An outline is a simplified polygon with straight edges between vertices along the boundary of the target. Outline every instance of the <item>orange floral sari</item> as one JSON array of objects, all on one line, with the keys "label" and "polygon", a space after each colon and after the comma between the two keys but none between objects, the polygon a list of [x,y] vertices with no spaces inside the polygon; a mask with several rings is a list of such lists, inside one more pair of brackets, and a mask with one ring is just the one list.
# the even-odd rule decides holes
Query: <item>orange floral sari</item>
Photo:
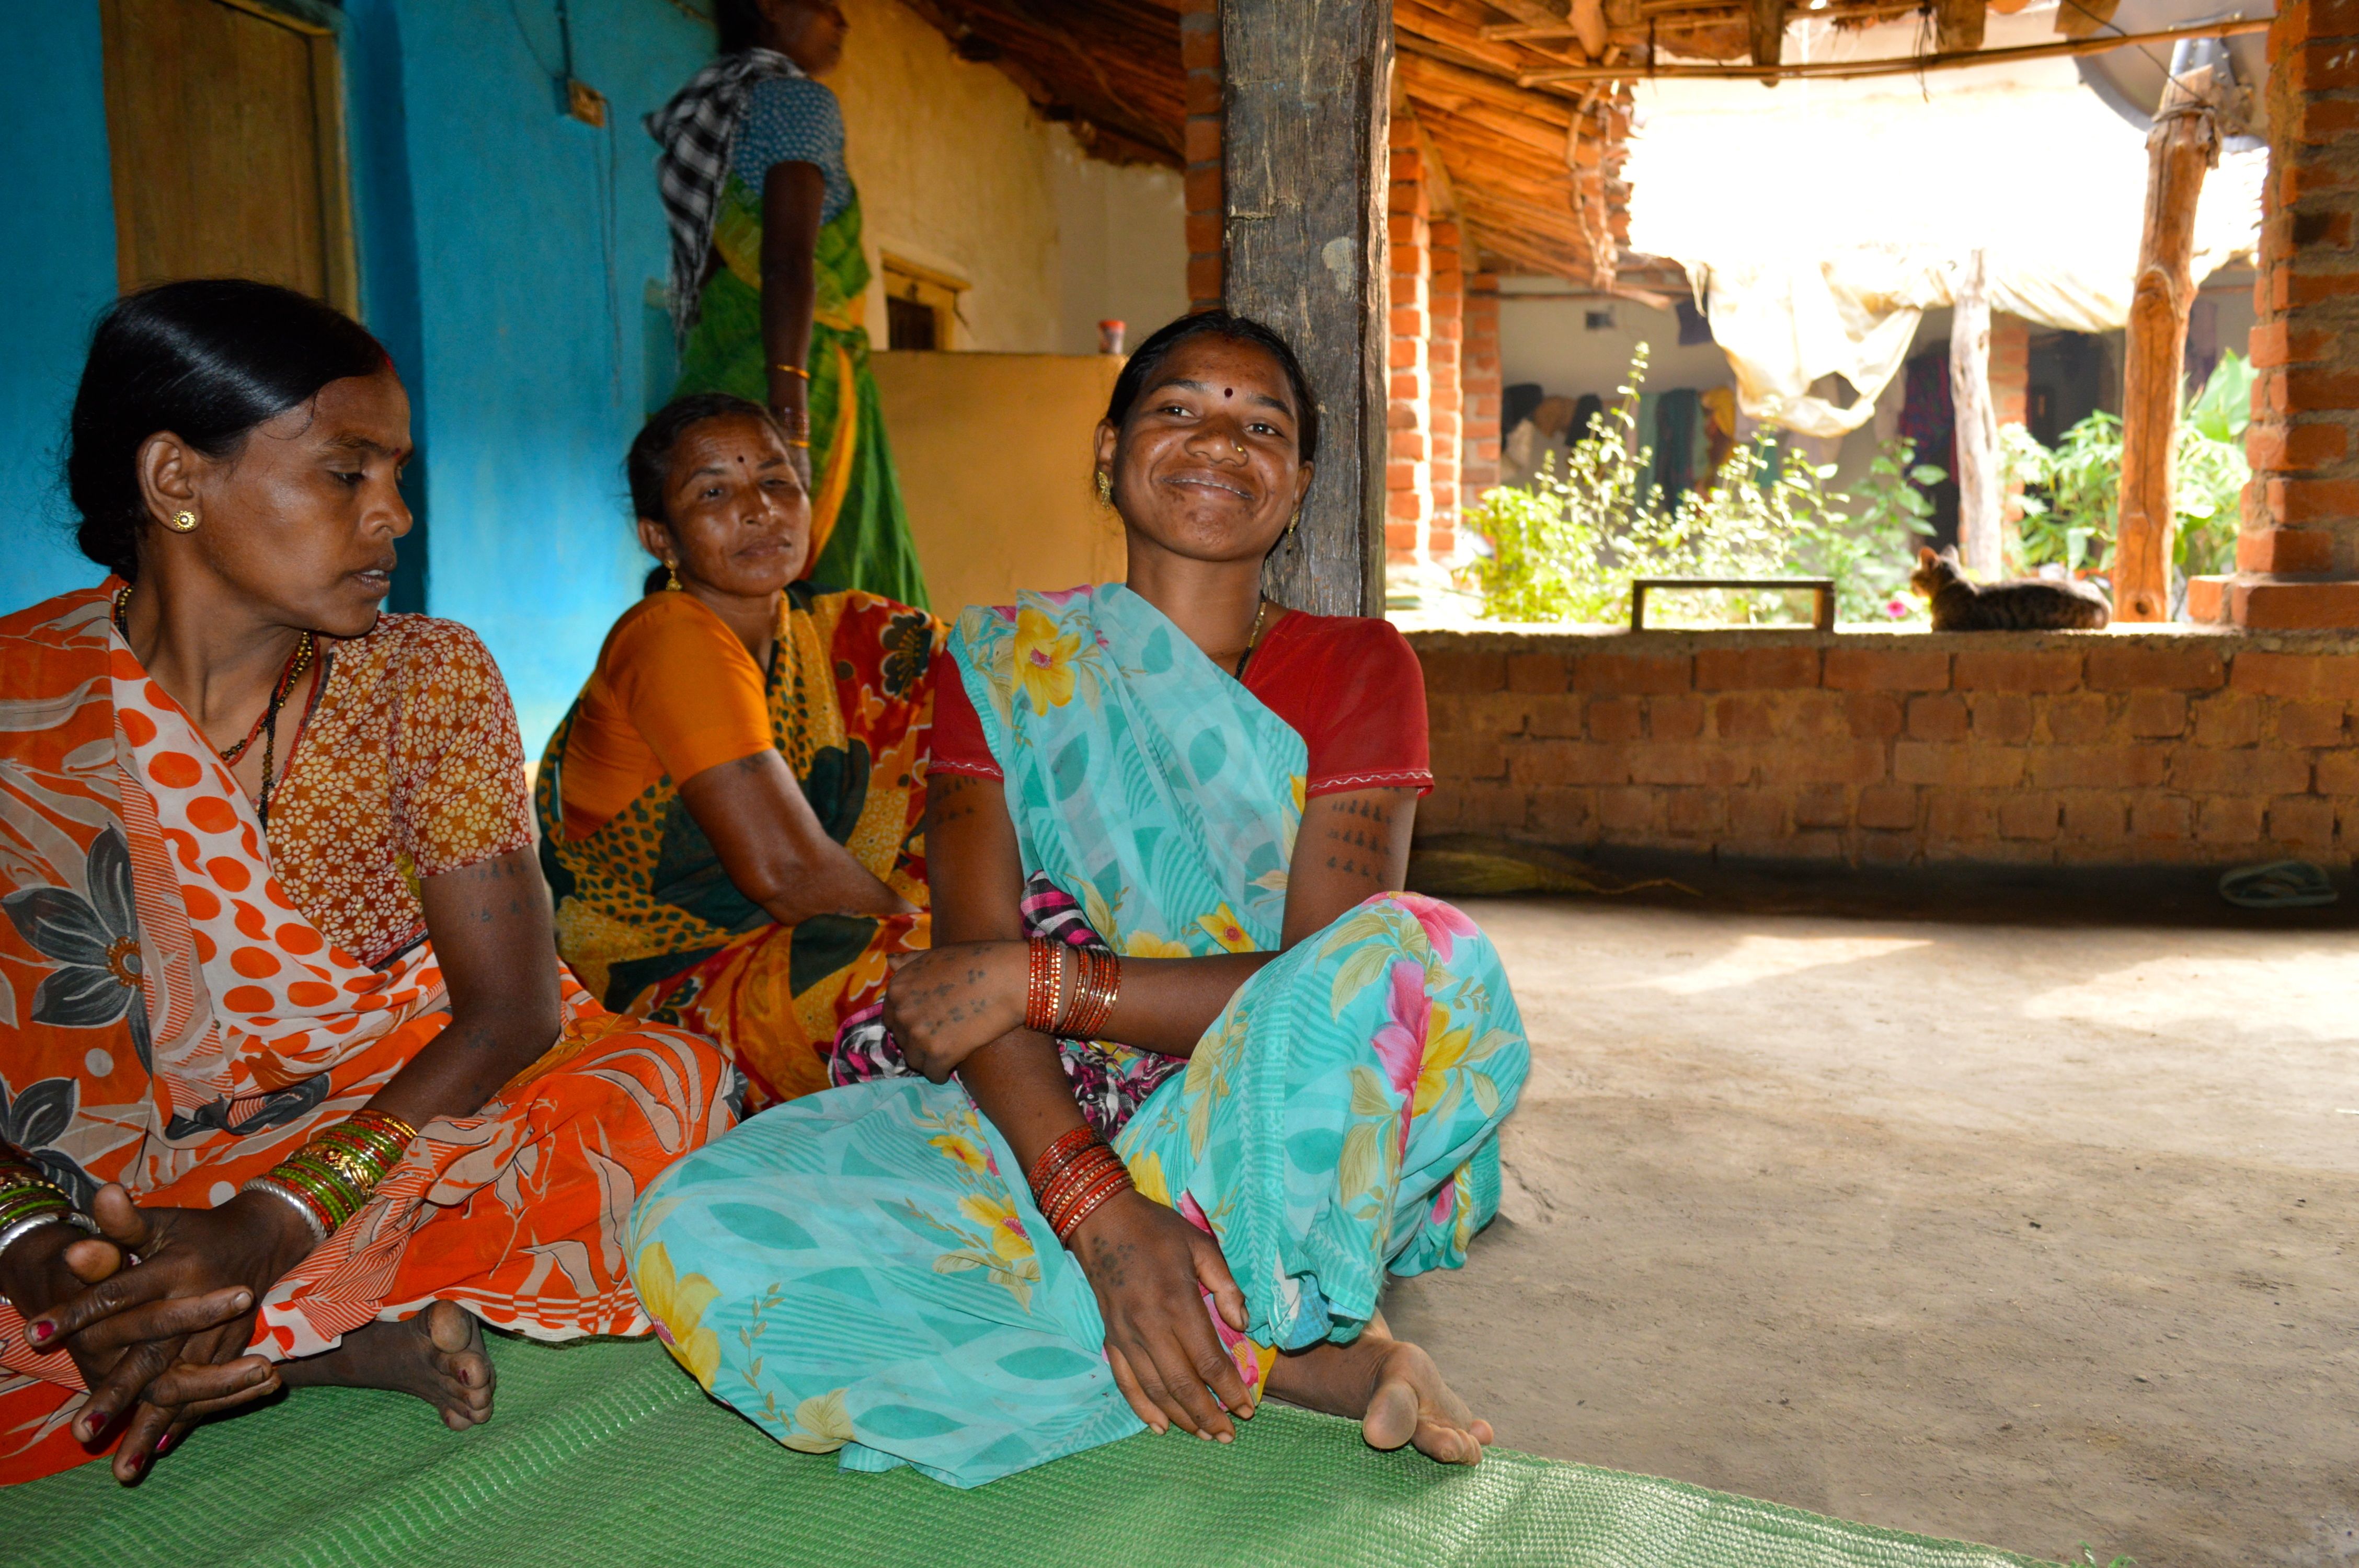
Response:
[{"label": "orange floral sari", "polygon": [[[119,1181],[148,1206],[212,1206],[381,1089],[450,1020],[433,946],[422,938],[373,968],[331,940],[288,893],[250,804],[187,715],[146,674],[109,621],[109,582],[0,620],[0,1024],[11,1041],[0,1065],[0,1135],[24,1148],[83,1205],[100,1184]],[[625,1277],[621,1230],[638,1191],[671,1161],[731,1125],[734,1076],[712,1045],[684,1032],[612,1016],[566,975],[561,1039],[474,1114],[430,1121],[364,1209],[266,1295],[254,1348],[277,1358],[320,1354],[354,1328],[451,1299],[490,1324],[548,1340],[649,1330]],[[97,1456],[70,1435],[82,1385],[68,1356],[30,1351],[17,1313],[0,1302],[0,1485],[30,1479]]]}]

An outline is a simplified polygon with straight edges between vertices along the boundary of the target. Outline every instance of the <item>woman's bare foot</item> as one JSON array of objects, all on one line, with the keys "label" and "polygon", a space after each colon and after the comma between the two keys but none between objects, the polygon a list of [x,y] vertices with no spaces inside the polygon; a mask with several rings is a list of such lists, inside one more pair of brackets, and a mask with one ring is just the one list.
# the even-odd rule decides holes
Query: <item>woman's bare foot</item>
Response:
[{"label": "woman's bare foot", "polygon": [[435,1302],[423,1313],[400,1322],[377,1322],[347,1334],[335,1351],[282,1364],[281,1378],[287,1387],[333,1386],[376,1388],[413,1394],[434,1407],[452,1431],[462,1431],[490,1419],[496,1379],[476,1319],[451,1302]]},{"label": "woman's bare foot", "polygon": [[1392,1339],[1379,1317],[1352,1345],[1321,1345],[1301,1352],[1279,1355],[1270,1372],[1266,1392],[1289,1402],[1360,1420],[1364,1440],[1373,1447],[1388,1451],[1408,1444],[1441,1463],[1479,1463],[1484,1447],[1495,1440],[1490,1423],[1475,1417],[1444,1380],[1430,1357],[1416,1345]]}]

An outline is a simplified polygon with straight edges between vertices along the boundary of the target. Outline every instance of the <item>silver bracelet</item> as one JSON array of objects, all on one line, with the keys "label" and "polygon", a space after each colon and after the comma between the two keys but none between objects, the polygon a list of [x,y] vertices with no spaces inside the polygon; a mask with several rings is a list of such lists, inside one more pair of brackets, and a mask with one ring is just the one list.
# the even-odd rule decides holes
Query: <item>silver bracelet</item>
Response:
[{"label": "silver bracelet", "polygon": [[4,1257],[9,1248],[16,1241],[36,1229],[55,1223],[70,1224],[90,1234],[98,1234],[99,1227],[92,1218],[76,1210],[66,1208],[31,1216],[17,1221],[0,1230],[0,1257]]},{"label": "silver bracelet", "polygon": [[321,1245],[328,1239],[328,1233],[311,1206],[287,1186],[265,1177],[255,1177],[243,1184],[242,1191],[266,1193],[277,1197],[294,1208],[302,1217],[307,1228],[312,1235],[314,1247]]}]

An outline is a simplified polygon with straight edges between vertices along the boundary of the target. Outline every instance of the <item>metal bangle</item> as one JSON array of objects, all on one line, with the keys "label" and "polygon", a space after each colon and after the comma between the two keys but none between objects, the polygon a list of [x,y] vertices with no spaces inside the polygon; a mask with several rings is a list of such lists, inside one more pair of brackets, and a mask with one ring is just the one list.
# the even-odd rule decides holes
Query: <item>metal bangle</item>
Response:
[{"label": "metal bangle", "polygon": [[53,1210],[19,1220],[0,1230],[0,1257],[4,1257],[8,1249],[15,1242],[34,1230],[51,1224],[68,1224],[91,1234],[98,1234],[99,1227],[94,1220],[78,1211],[68,1209]]},{"label": "metal bangle", "polygon": [[256,1177],[245,1182],[240,1190],[266,1193],[275,1196],[293,1208],[301,1216],[307,1227],[312,1233],[315,1247],[323,1244],[328,1238],[328,1233],[319,1216],[306,1201],[286,1186],[264,1177]]}]

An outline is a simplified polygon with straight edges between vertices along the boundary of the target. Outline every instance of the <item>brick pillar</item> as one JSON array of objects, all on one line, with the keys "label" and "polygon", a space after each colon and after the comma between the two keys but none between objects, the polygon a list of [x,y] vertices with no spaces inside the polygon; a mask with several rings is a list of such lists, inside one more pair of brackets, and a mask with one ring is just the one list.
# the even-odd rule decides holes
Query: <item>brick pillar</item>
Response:
[{"label": "brick pillar", "polygon": [[1223,93],[1222,40],[1217,0],[1179,0],[1182,60],[1186,74],[1184,125],[1187,271],[1191,312],[1220,308],[1224,299]]},{"label": "brick pillar", "polygon": [[2268,36],[2267,86],[2270,146],[2250,358],[2257,372],[2246,449],[2254,477],[2245,494],[2235,576],[2195,579],[2189,584],[2188,616],[2263,629],[2359,627],[2359,255],[2353,247],[2359,200],[2359,0],[2292,0],[2279,10]]},{"label": "brick pillar", "polygon": [[1390,323],[1386,554],[1387,568],[1413,568],[1423,557],[1430,542],[1432,511],[1430,446],[1430,382],[1429,359],[1430,243],[1427,194],[1420,153],[1414,145],[1413,124],[1404,116],[1393,120],[1388,209],[1390,266]]},{"label": "brick pillar", "polygon": [[[2029,323],[2022,318],[2002,312],[1992,312],[1987,371],[1988,381],[1998,426],[2027,424]],[[2002,493],[2003,522],[2010,531],[2019,525],[2025,514],[2020,504],[2024,489],[2019,480],[2009,479]]]},{"label": "brick pillar", "polygon": [[1499,482],[1502,375],[1499,353],[1497,279],[1494,274],[1479,273],[1466,276],[1461,373],[1462,401],[1461,514],[1478,503],[1483,493]]},{"label": "brick pillar", "polygon": [[1430,223],[1430,326],[1428,341],[1432,515],[1425,559],[1430,563],[1448,563],[1456,550],[1455,528],[1460,502],[1462,415],[1462,340],[1463,281],[1459,225],[1444,219]]}]

